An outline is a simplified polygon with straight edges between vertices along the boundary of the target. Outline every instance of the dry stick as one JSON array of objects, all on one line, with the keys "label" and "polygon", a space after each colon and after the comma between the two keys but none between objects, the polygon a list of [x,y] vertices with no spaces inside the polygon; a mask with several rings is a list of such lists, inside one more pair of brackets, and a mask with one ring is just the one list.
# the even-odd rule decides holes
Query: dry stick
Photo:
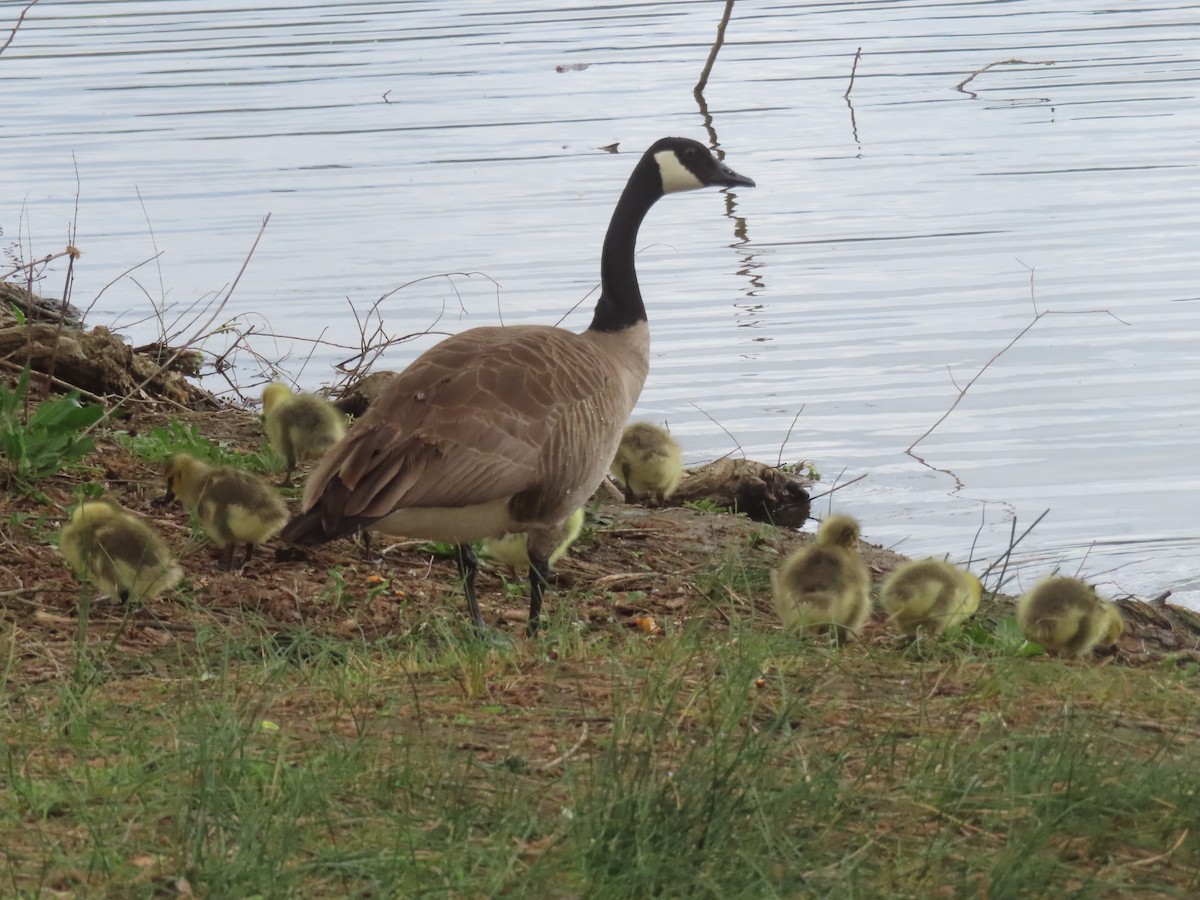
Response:
[{"label": "dry stick", "polygon": [[[1014,539],[1010,536],[1010,542],[1003,554],[983,571],[978,578],[982,581],[997,565],[1003,563],[1002,569],[995,593],[999,591],[1000,587],[1004,584],[1009,560],[1014,549],[1048,514],[1050,510],[1046,508],[1020,536]],[[1010,534],[1015,536],[1016,518],[1013,518]]]},{"label": "dry stick", "polygon": [[727,0],[724,11],[718,26],[716,38],[711,48],[710,52],[699,79],[692,92],[698,96],[703,92],[719,51],[723,44],[726,30],[734,4],[734,0]]},{"label": "dry stick", "polygon": [[0,45],[0,55],[4,52],[12,42],[22,24],[25,17],[28,12],[39,0],[31,0],[22,10],[3,45]]},{"label": "dry stick", "polygon": [[20,272],[28,270],[32,274],[32,269],[58,259],[78,252],[74,246],[69,246],[62,251],[48,255],[40,259],[25,263],[17,264],[7,271],[0,273],[0,281]]},{"label": "dry stick", "polygon": [[790,425],[780,449],[777,459],[777,468],[782,467],[782,456],[795,424],[806,406],[802,405],[794,417]]},{"label": "dry stick", "polygon": [[106,410],[103,416],[81,433],[85,435],[97,428],[128,400],[141,390],[154,379],[166,371],[187,349],[200,340],[227,304],[246,270],[271,217],[271,212],[264,217],[257,234],[235,278],[217,307],[208,320],[183,346],[179,348],[163,363],[128,394],[120,400],[110,409]]},{"label": "dry stick", "polygon": [[75,245],[80,194],[81,190],[78,166],[72,151],[76,185],[74,213],[69,231],[68,266],[64,282],[57,326],[50,358],[45,374],[48,394],[50,382],[54,377],[67,312],[73,284],[74,262],[81,255]]},{"label": "dry stick", "polygon": [[1015,58],[990,63],[974,71],[966,78],[955,86],[955,90],[970,95],[971,99],[979,97],[976,92],[965,90],[965,85],[980,75],[994,67],[1005,65],[1029,65],[1052,66],[1057,63],[1051,60],[1035,61],[1029,61]]},{"label": "dry stick", "polygon": [[691,406],[699,411],[720,428],[734,443],[737,449],[741,454],[743,459],[747,458],[744,450],[736,438],[724,426],[695,403],[689,402]]},{"label": "dry stick", "polygon": [[860,45],[857,49],[853,62],[848,87],[842,96],[848,101],[854,82],[857,68],[861,55],[862,48]]},{"label": "dry stick", "polygon": [[[942,422],[946,420],[964,398],[971,387],[996,361],[1010,349],[1044,317],[1050,315],[1081,315],[1103,313],[1108,315],[1122,324],[1130,325],[1107,309],[1094,309],[1074,311],[1065,311],[1045,310],[1038,312],[1036,306],[1036,298],[1033,298],[1035,315],[1032,321],[1027,325],[1001,349],[995,353],[965,385],[959,389],[959,394],[949,408],[919,437],[905,450],[906,454],[913,455],[912,450],[933,432]],[[1031,296],[1033,289],[1033,269],[1029,267],[1030,272]]]},{"label": "dry stick", "polygon": [[82,317],[85,321],[95,305],[103,294],[118,281],[137,269],[161,256],[161,253],[156,253],[155,255],[144,260],[127,269],[111,280],[107,284],[103,286],[83,313]]},{"label": "dry stick", "polygon": [[[159,340],[165,347],[174,336],[168,336],[165,323],[166,301],[166,294],[161,265],[160,263],[156,266],[159,283],[159,302],[150,300],[159,324]],[[139,187],[135,186],[136,193],[145,219],[152,246],[155,251],[154,259],[159,259],[161,255],[157,243],[151,220]]]},{"label": "dry stick", "polygon": [[[104,403],[104,398],[92,392],[54,376],[49,376],[50,382],[67,391],[73,391],[93,402]],[[24,367],[7,359],[0,359],[0,364],[11,369],[13,371],[20,372],[24,370]]]},{"label": "dry stick", "polygon": [[810,502],[832,494],[837,491],[850,486],[866,478],[869,473],[864,473],[842,484],[836,484],[827,491],[810,497]]}]

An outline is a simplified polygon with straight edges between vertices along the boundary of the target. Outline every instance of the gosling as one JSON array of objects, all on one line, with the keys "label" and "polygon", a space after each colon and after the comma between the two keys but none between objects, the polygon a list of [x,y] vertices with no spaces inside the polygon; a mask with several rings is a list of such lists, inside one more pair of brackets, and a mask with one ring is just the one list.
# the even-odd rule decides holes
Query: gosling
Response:
[{"label": "gosling", "polygon": [[1025,638],[1039,644],[1050,653],[1063,656],[1081,657],[1097,647],[1108,648],[1116,643],[1123,629],[1123,621],[1116,604],[1101,599],[1093,587],[1079,579],[1063,576],[1051,576],[1041,581],[1017,600],[1017,621]]},{"label": "gosling", "polygon": [[664,428],[645,422],[634,422],[626,427],[610,470],[623,490],[627,504],[647,497],[654,505],[660,505],[675,491],[682,476],[682,456],[680,447]]},{"label": "gosling", "polygon": [[183,575],[182,569],[173,558],[157,532],[146,520],[112,501],[94,501],[81,504],[59,534],[59,550],[79,578],[94,583],[101,591],[122,601],[140,603],[154,598],[178,583]]},{"label": "gosling", "polygon": [[976,577],[946,562],[932,559],[910,561],[900,566],[886,578],[881,587],[879,597],[882,605],[890,614],[890,621],[904,634],[914,638],[920,628],[933,637],[960,625],[979,608],[983,587]]},{"label": "gosling", "polygon": [[840,644],[849,634],[859,632],[870,614],[869,571],[856,550],[860,533],[857,521],[850,516],[839,515],[828,517],[819,529],[814,543],[795,552],[780,569],[770,571],[775,608],[787,629],[805,632],[832,632]]},{"label": "gosling", "polygon": [[344,436],[346,429],[345,416],[328,401],[314,394],[306,393],[293,394],[284,384],[268,384],[263,393],[263,404],[265,428],[269,442],[275,453],[285,459],[287,468],[281,486],[290,485],[294,469],[298,463],[319,458],[330,447]]},{"label": "gosling", "polygon": [[[483,541],[481,549],[484,555],[505,566],[514,572],[523,572],[528,570],[530,564],[527,543],[527,534],[522,532],[509,534],[496,538],[488,538]],[[564,539],[553,551],[548,558],[548,566],[553,566],[565,553],[571,544],[579,537],[584,521],[584,510],[581,506],[567,520],[567,532]]]},{"label": "gosling", "polygon": [[289,512],[285,503],[267,483],[252,474],[228,466],[211,466],[186,454],[177,454],[168,460],[165,472],[167,491],[165,499],[168,503],[178,496],[186,506],[198,515],[203,529],[218,547],[225,548],[223,567],[232,570],[237,543],[245,543],[245,552],[238,568],[243,568],[253,555],[254,546],[275,536],[288,520]]}]

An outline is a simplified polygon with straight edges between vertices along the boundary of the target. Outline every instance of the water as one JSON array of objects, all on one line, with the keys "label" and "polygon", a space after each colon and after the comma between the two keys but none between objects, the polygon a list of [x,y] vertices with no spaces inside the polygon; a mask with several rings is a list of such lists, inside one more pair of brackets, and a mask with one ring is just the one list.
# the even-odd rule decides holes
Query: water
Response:
[{"label": "water", "polygon": [[[1200,441],[1200,256],[1195,254],[1200,12],[1185,3],[925,2],[743,3],[739,3],[705,95],[713,129],[734,168],[757,179],[756,190],[668,197],[642,227],[639,272],[654,334],[652,369],[637,415],[669,423],[694,463],[740,449],[767,462],[783,460],[812,459],[828,483],[868,476],[834,495],[835,507],[859,515],[868,537],[908,553],[991,560],[1045,509],[1050,511],[1015,556],[1021,584],[1056,566],[1094,578],[1107,593],[1176,591],[1173,599],[1200,605],[1195,448]],[[271,220],[218,323],[254,330],[250,345],[309,386],[328,381],[360,339],[350,304],[363,317],[378,297],[389,333],[448,332],[501,320],[586,326],[606,219],[638,152],[662,134],[707,134],[692,88],[710,48],[720,3],[577,3],[357,2],[334,4],[42,1],[0,58],[0,224],[28,257],[60,249],[74,221],[82,251],[73,298],[138,341],[158,334],[157,303],[168,331],[196,331],[194,316],[234,280],[267,213]],[[240,352],[232,379],[250,392],[262,377],[260,360]],[[433,340],[425,337],[389,351],[385,365],[398,369]],[[0,2],[0,43],[24,3]],[[849,100],[843,99],[857,47],[863,48]],[[44,290],[58,291],[63,270],[50,269]],[[907,455],[970,384],[955,410]]]}]

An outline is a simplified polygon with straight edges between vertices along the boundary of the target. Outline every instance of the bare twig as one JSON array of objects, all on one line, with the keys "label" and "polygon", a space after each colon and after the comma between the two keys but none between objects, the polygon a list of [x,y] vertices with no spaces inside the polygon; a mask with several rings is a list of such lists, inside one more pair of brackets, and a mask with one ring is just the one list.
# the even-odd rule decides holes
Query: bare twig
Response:
[{"label": "bare twig", "polygon": [[966,90],[965,86],[978,76],[994,67],[1010,65],[1025,65],[1052,66],[1057,63],[1051,60],[1035,61],[1029,61],[1015,58],[990,63],[974,71],[966,78],[955,86],[955,90],[969,95],[972,100],[979,96],[976,92]]},{"label": "bare twig", "polygon": [[39,266],[47,264],[55,260],[78,252],[75,247],[70,245],[63,250],[30,262],[17,264],[5,272],[0,273],[0,280],[5,279],[19,272],[25,271],[32,275],[32,270]]},{"label": "bare twig", "polygon": [[551,769],[558,767],[568,760],[576,753],[586,740],[588,736],[588,726],[586,721],[584,721],[580,736],[573,746],[559,756],[547,762],[539,764],[534,767],[539,773],[544,773]]},{"label": "bare twig", "polygon": [[30,2],[23,8],[3,45],[0,45],[0,55],[4,52],[12,42],[23,22],[27,13],[39,0],[30,0]]},{"label": "bare twig", "polygon": [[81,190],[78,165],[73,151],[72,154],[76,185],[74,212],[69,231],[67,252],[68,264],[64,282],[55,337],[49,362],[46,368],[45,376],[47,384],[47,393],[49,393],[49,383],[54,377],[63,330],[70,305],[70,298],[73,285],[74,263],[81,254],[75,246],[77,234],[77,226],[80,194]]},{"label": "bare twig", "polygon": [[844,483],[836,484],[827,491],[810,497],[810,502],[832,494],[837,491],[850,486],[866,478],[869,473],[864,473]]},{"label": "bare twig", "polygon": [[1046,509],[1035,519],[1033,523],[1024,530],[1019,537],[1014,538],[1017,519],[1013,518],[1011,527],[1010,542],[1004,553],[985,569],[978,577],[981,581],[998,565],[1002,565],[1001,572],[996,591],[1003,585],[1008,563],[1013,551],[1019,544],[1048,514],[1050,510]]},{"label": "bare twig", "polygon": [[707,418],[721,429],[734,443],[737,449],[741,454],[744,460],[746,455],[740,443],[732,433],[727,430],[724,426],[699,406],[694,403],[689,402],[689,405],[701,412]]},{"label": "bare twig", "polygon": [[849,100],[849,96],[853,87],[857,68],[861,55],[862,48],[860,45],[856,51],[852,66],[852,70],[847,88],[843,95],[844,99]]},{"label": "bare twig", "polygon": [[781,445],[777,459],[777,468],[782,467],[782,457],[787,443],[794,427],[806,405],[802,405],[795,415],[788,429],[784,439]]},{"label": "bare twig", "polygon": [[[1129,324],[1107,309],[1095,309],[1072,311],[1038,310],[1033,285],[1034,271],[1033,267],[1025,266],[1030,272],[1030,290],[1035,314],[1032,320],[1024,328],[989,359],[964,386],[958,389],[958,395],[947,410],[924,432],[906,448],[906,453],[911,455],[914,448],[924,440],[946,420],[965,397],[969,390],[990,367],[1045,317],[1051,315],[1087,315],[1101,313],[1109,316],[1122,324]],[[952,383],[956,383],[952,376]]]},{"label": "bare twig", "polygon": [[734,0],[726,0],[724,11],[718,26],[716,38],[711,48],[699,79],[693,90],[694,95],[699,95],[703,93],[720,48],[723,44],[726,30],[734,4]]},{"label": "bare twig", "polygon": [[208,319],[184,345],[180,347],[139,384],[116,404],[106,410],[103,416],[81,433],[87,434],[96,429],[129,399],[135,396],[144,389],[146,385],[166,371],[182,354],[201,341],[228,303],[247,268],[271,218],[269,212],[263,219],[258,232],[236,276],[223,297]]},{"label": "bare twig", "polygon": [[[92,392],[54,376],[49,376],[49,381],[53,384],[67,391],[74,391],[92,402],[103,403],[103,398]],[[0,359],[0,365],[4,366],[15,372],[19,372],[23,371],[25,367],[7,359]]]}]

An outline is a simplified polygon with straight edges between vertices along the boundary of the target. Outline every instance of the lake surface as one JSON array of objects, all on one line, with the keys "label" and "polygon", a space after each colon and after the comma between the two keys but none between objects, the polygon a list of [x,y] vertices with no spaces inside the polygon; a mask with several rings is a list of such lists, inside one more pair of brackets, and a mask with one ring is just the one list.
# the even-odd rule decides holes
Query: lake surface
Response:
[{"label": "lake surface", "polygon": [[[1200,206],[1200,9],[1182,2],[888,2],[758,3],[741,0],[705,92],[711,128],[732,167],[758,180],[757,189],[671,196],[654,209],[640,232],[639,274],[654,334],[651,372],[636,415],[669,423],[693,463],[738,451],[767,462],[813,460],[828,485],[866,475],[829,499],[862,520],[866,537],[908,553],[992,560],[1045,509],[1050,512],[1015,553],[1016,588],[1055,567],[1094,579],[1106,594],[1175,592],[1173,599],[1199,606]],[[587,327],[604,226],[639,151],[663,134],[708,135],[693,91],[724,5],[716,2],[349,2],[334,4],[42,0],[0,58],[0,226],[26,259],[60,250],[74,225],[81,250],[72,299],[138,341],[158,335],[157,304],[168,332],[193,333],[201,307],[234,281],[267,213],[271,219],[219,322],[256,330],[230,378],[255,394],[265,358],[310,387],[333,380],[348,351],[304,339],[358,346],[357,321],[379,297],[388,333],[452,332],[480,324],[542,322]],[[401,369],[431,338],[393,348],[380,366]],[[0,2],[0,44],[25,3]],[[58,295],[65,270],[51,267],[42,290]],[[907,455],[970,383],[958,407]],[[863,48],[848,101],[844,97],[857,47]],[[1038,312],[1051,311],[1000,356]]]}]

